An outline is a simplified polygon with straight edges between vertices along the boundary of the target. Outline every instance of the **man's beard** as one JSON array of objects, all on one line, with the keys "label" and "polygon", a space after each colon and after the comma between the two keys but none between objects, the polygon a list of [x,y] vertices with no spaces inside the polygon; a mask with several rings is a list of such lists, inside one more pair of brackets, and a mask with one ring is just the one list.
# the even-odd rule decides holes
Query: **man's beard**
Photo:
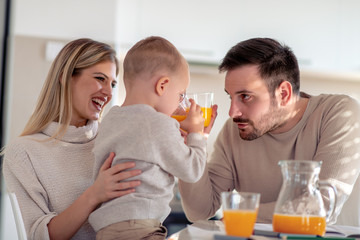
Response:
[{"label": "man's beard", "polygon": [[[234,123],[246,123],[248,124],[247,129],[239,129],[239,133],[240,137],[244,140],[248,140],[249,141],[254,140],[260,137],[266,133],[270,132],[282,126],[286,123],[285,119],[286,113],[284,110],[277,108],[277,106],[276,102],[272,101],[268,111],[260,117],[260,119],[256,125],[256,127],[252,120],[239,117],[233,118]],[[249,131],[249,127],[254,129],[250,132],[247,132],[248,129]]]}]

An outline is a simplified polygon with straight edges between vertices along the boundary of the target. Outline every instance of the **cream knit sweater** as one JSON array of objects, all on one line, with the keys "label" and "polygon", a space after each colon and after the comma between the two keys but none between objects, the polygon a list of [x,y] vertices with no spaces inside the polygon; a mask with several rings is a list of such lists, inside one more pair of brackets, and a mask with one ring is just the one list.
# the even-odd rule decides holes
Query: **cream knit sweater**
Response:
[{"label": "cream knit sweater", "polygon": [[[94,159],[92,152],[95,137],[97,132],[98,126],[98,122],[90,122],[86,126],[78,128],[71,125],[63,138],[59,141],[44,141],[52,135],[59,124],[53,122],[41,133],[17,138],[6,147],[3,169],[7,191],[15,193],[18,200],[25,225],[28,239],[49,239],[49,237],[47,225],[52,218],[66,209],[93,183],[92,174]],[[87,221],[72,239],[95,239],[95,233]]]},{"label": "cream knit sweater", "polygon": [[[225,124],[214,145],[214,150],[204,175],[197,183],[191,184],[180,181],[179,186],[182,198],[183,206],[188,217],[192,220],[205,219],[214,215],[221,205],[220,192],[232,190],[261,193],[261,202],[257,221],[271,223],[274,208],[282,183],[282,177],[281,170],[277,163],[281,160],[310,160],[323,162],[319,179],[328,180],[336,186],[338,191],[338,199],[335,218],[331,219],[332,224],[336,221],[336,217],[341,211],[343,205],[352,191],[355,181],[358,177],[360,166],[360,112],[359,103],[352,98],[342,95],[319,95],[310,97],[307,108],[300,121],[290,131],[279,134],[268,133],[259,138],[252,141],[245,141],[240,138],[237,125],[230,118]],[[360,219],[360,197],[356,195],[357,201],[347,215],[358,214],[354,218]],[[344,220],[341,224],[349,224]]]}]

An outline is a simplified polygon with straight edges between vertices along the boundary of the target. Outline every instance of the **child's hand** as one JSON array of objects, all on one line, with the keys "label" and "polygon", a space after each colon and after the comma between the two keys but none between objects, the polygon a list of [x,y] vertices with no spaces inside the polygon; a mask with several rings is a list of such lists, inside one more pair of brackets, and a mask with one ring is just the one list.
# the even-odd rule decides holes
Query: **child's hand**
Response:
[{"label": "child's hand", "polygon": [[189,99],[191,105],[187,116],[186,119],[180,122],[180,126],[181,128],[189,133],[198,133],[203,134],[204,128],[204,121],[203,114],[199,105],[197,105],[193,99]]}]

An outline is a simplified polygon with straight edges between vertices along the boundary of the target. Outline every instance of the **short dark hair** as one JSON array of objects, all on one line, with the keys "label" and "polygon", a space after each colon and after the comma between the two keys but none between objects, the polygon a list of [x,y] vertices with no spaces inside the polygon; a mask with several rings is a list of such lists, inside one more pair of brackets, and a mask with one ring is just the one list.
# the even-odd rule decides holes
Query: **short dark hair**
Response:
[{"label": "short dark hair", "polygon": [[257,65],[260,76],[263,78],[267,85],[269,91],[274,97],[275,90],[283,81],[287,81],[291,83],[293,89],[293,93],[299,94],[300,88],[300,73],[297,59],[292,50],[287,46],[271,38],[253,38],[238,43],[229,50],[223,60],[219,67],[220,72],[228,71],[246,65]]}]

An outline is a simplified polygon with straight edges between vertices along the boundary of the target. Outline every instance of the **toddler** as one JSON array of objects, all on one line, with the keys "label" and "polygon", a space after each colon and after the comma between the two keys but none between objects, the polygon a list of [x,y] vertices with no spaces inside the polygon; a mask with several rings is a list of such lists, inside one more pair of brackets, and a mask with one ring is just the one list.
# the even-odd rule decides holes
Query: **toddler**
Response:
[{"label": "toddler", "polygon": [[[166,228],[161,224],[171,211],[169,204],[173,197],[174,176],[186,182],[197,182],[203,174],[206,162],[206,140],[203,135],[204,121],[200,107],[192,100],[187,118],[180,123],[170,117],[183,99],[190,81],[188,64],[173,44],[161,37],[148,37],[135,44],[128,52],[124,60],[124,83],[126,91],[126,97],[122,106],[113,106],[102,120],[96,140],[94,150],[95,159],[94,174],[95,179],[101,166],[110,152],[116,152],[112,165],[128,161],[134,161],[137,168],[142,170],[142,174],[137,177],[141,182],[134,193],[115,199],[103,204],[89,216],[89,221],[97,233],[97,239],[166,239]],[[180,127],[188,133],[186,143],[180,133]]]}]

